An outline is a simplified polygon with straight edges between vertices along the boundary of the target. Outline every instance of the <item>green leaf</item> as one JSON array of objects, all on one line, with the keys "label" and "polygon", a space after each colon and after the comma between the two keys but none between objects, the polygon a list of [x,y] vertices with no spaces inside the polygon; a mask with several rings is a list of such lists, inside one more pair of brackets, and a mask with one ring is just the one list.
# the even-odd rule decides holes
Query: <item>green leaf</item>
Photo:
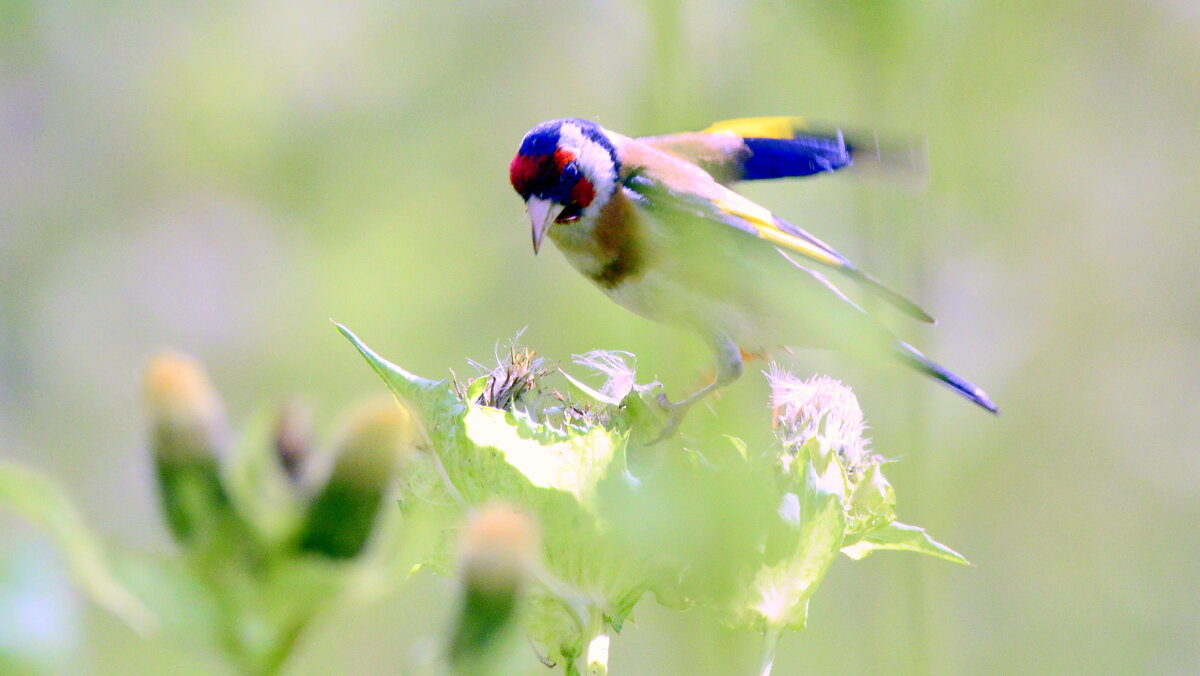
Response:
[{"label": "green leaf", "polygon": [[[625,436],[599,428],[583,431],[570,428],[562,431],[533,422],[527,415],[471,405],[463,421],[466,443],[442,455],[449,477],[472,505],[496,498],[521,505],[536,512],[542,530],[546,568],[619,623],[631,609],[650,580],[650,564],[645,558],[623,547],[614,539],[598,513],[598,491],[603,487],[625,486],[627,480],[624,471]],[[563,626],[561,636],[570,636],[567,642],[577,640],[578,627]]]},{"label": "green leaf", "polygon": [[822,451],[815,437],[801,448],[796,462],[803,462],[801,478],[783,496],[778,512],[781,523],[776,529],[776,540],[784,540],[788,546],[784,549],[778,542],[768,545],[768,552],[785,549],[783,556],[760,569],[752,584],[752,594],[747,609],[773,627],[789,626],[803,629],[807,619],[807,604],[842,547],[847,523],[844,509],[847,491],[844,472],[836,454]]},{"label": "green leaf", "polygon": [[872,532],[895,520],[895,491],[884,476],[878,463],[873,463],[860,473],[853,485],[847,507],[848,526],[847,541],[860,540],[862,535]]},{"label": "green leaf", "polygon": [[0,463],[0,507],[7,508],[40,526],[54,539],[62,550],[76,582],[96,603],[121,619],[137,632],[145,634],[158,628],[157,618],[133,593],[119,582],[110,568],[101,544],[86,524],[70,499],[59,486],[38,472],[18,465]]},{"label": "green leaf", "polygon": [[761,548],[767,536],[767,526],[777,520],[776,511],[779,504],[774,474],[742,458],[735,446],[718,442],[715,449],[702,455],[685,449],[665,455],[654,468],[642,468],[635,481],[607,482],[599,494],[599,511],[611,533],[624,547],[656,563],[656,575],[650,586],[659,604],[679,609],[697,604],[724,609],[743,598],[745,587],[763,562]]},{"label": "green leaf", "polygon": [[884,527],[866,534],[860,541],[842,548],[842,552],[853,559],[858,560],[877,550],[891,550],[912,551],[932,556],[956,563],[970,565],[969,561],[957,552],[931,538],[923,528],[892,521]]},{"label": "green leaf", "polygon": [[468,401],[475,401],[484,393],[488,379],[486,375],[477,378],[466,387],[465,398]]},{"label": "green leaf", "polygon": [[602,428],[594,428],[584,433],[558,432],[534,423],[525,415],[470,404],[464,422],[468,438],[478,446],[498,449],[507,464],[517,469],[533,486],[567,491],[583,504],[590,499],[598,482],[604,477],[620,441]]},{"label": "green leaf", "polygon": [[845,473],[837,454],[823,447],[815,436],[796,449],[780,498],[773,525],[764,550],[764,562],[751,582],[749,592],[738,612],[738,616],[755,624],[764,624],[772,630],[788,627],[803,629],[808,618],[808,604],[844,544],[847,523],[845,509],[848,490]]},{"label": "green leaf", "polygon": [[335,326],[358,350],[371,367],[384,381],[396,397],[417,415],[424,428],[424,437],[430,438],[428,432],[442,427],[463,413],[462,405],[448,386],[447,381],[434,381],[420,377],[384,359],[372,350],[347,328],[335,322]]}]

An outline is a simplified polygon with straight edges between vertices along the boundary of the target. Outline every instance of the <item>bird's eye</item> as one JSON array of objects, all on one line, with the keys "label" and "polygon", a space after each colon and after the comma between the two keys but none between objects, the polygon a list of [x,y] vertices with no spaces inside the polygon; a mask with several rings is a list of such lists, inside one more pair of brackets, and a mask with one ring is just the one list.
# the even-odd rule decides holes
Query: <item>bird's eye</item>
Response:
[{"label": "bird's eye", "polygon": [[583,208],[578,204],[569,204],[562,209],[562,210],[554,221],[559,224],[565,224],[579,220]]}]

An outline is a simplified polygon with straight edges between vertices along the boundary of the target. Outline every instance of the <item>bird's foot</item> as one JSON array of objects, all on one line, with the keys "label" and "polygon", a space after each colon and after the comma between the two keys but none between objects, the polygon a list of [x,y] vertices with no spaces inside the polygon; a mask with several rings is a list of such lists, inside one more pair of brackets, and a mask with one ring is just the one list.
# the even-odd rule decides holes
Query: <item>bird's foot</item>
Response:
[{"label": "bird's foot", "polygon": [[659,403],[666,415],[662,429],[658,437],[653,440],[650,444],[656,444],[673,436],[677,431],[687,413],[689,406],[682,406],[678,403],[674,404],[670,403],[664,395],[660,394]]},{"label": "bird's foot", "polygon": [[693,396],[676,403],[671,403],[663,393],[659,391],[656,401],[658,410],[655,417],[659,427],[658,433],[645,445],[655,445],[675,435],[691,407],[697,399]]},{"label": "bird's foot", "polygon": [[671,403],[659,385],[655,391],[642,392],[637,399],[640,405],[634,403],[634,409],[630,411],[632,426],[638,439],[649,439],[643,445],[654,445],[675,435],[687,414],[694,405],[717,388],[717,383],[711,383],[678,402]]}]

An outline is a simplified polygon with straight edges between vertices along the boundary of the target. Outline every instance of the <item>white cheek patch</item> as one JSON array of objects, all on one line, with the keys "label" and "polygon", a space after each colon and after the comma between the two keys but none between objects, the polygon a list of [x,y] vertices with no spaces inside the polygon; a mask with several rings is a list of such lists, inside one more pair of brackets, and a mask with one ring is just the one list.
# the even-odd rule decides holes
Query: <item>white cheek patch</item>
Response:
[{"label": "white cheek patch", "polygon": [[596,198],[582,213],[586,217],[594,216],[605,204],[615,189],[617,179],[615,166],[608,150],[600,144],[586,137],[578,125],[571,122],[561,124],[559,146],[575,155],[577,166],[585,177],[592,183],[596,193]]}]

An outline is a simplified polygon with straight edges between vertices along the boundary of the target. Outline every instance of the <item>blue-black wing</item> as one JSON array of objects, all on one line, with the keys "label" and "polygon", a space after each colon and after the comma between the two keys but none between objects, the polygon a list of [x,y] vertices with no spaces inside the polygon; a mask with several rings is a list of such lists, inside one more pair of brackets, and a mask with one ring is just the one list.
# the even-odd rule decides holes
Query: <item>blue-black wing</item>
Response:
[{"label": "blue-black wing", "polygon": [[852,166],[868,166],[921,175],[924,171],[923,153],[914,143],[882,142],[876,134],[858,134],[839,129],[823,130],[813,127],[798,117],[760,117],[738,119],[715,123],[703,131],[639,138],[640,142],[695,163],[721,183],[791,177],[800,177],[835,171]]}]

